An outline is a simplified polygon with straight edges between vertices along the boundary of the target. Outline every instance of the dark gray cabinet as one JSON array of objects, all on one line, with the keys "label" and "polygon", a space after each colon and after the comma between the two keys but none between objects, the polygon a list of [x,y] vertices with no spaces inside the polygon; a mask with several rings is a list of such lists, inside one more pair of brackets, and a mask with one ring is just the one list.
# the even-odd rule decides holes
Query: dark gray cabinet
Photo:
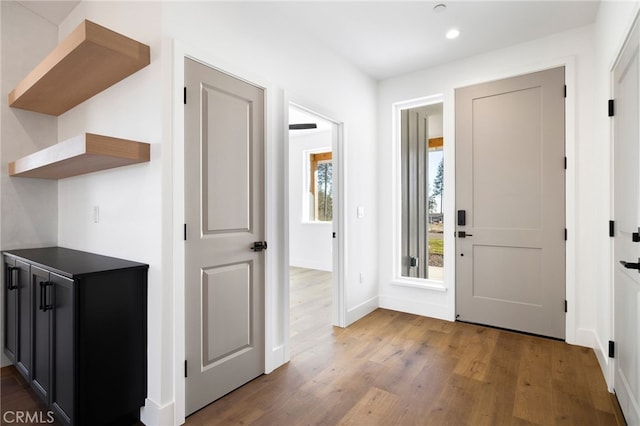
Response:
[{"label": "dark gray cabinet", "polygon": [[[38,249],[16,250],[4,252],[5,274],[5,352],[29,382],[34,390],[63,424],[76,425],[131,424],[138,420],[140,407],[145,403],[147,376],[147,265],[58,247]],[[19,367],[19,359],[23,359],[24,368]]]},{"label": "dark gray cabinet", "polygon": [[[29,264],[14,258],[5,257],[5,279],[6,283],[4,296],[5,304],[4,308],[5,316],[5,353],[14,364],[19,372],[27,379],[30,377],[31,363],[31,320],[30,316],[31,310],[31,287],[29,277],[30,269]],[[19,317],[24,317],[24,321],[19,321]]]}]

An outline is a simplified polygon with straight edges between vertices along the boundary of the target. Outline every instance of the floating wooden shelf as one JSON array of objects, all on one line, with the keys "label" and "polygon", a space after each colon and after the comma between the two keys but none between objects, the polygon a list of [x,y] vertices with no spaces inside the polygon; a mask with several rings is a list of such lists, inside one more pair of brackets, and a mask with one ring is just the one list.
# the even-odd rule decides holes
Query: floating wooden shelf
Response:
[{"label": "floating wooden shelf", "polygon": [[150,63],[150,47],[89,21],[85,20],[18,84],[8,96],[9,106],[52,115],[58,116],[144,67]]},{"label": "floating wooden shelf", "polygon": [[42,150],[17,160],[9,164],[9,175],[13,176],[52,179],[59,179],[117,167],[150,161],[150,145],[146,143],[86,133]]}]

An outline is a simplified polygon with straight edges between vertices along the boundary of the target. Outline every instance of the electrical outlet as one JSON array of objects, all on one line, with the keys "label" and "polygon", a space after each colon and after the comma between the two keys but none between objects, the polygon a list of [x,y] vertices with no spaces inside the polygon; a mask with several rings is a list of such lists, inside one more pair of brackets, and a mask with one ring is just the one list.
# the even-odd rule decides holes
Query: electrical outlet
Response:
[{"label": "electrical outlet", "polygon": [[100,210],[98,205],[94,205],[96,206],[93,206],[93,222],[97,224],[100,220]]}]

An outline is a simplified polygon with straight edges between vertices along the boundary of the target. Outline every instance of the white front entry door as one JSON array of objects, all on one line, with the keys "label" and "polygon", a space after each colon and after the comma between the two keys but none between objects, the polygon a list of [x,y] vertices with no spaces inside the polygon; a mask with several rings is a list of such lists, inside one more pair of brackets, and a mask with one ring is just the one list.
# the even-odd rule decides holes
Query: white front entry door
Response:
[{"label": "white front entry door", "polygon": [[264,129],[264,90],[251,84],[192,60],[185,59],[186,102],[185,107],[185,225],[186,381],[186,413],[190,414],[258,376],[264,372],[264,284],[265,276],[264,245]]},{"label": "white front entry door", "polygon": [[614,214],[615,226],[614,249],[614,317],[615,365],[614,388],[628,425],[640,425],[640,317],[639,313],[640,297],[640,259],[640,202],[640,176],[638,166],[640,159],[639,141],[640,87],[639,83],[640,73],[639,46],[640,33],[637,22],[613,72],[614,84],[614,115],[613,119],[614,137]]}]

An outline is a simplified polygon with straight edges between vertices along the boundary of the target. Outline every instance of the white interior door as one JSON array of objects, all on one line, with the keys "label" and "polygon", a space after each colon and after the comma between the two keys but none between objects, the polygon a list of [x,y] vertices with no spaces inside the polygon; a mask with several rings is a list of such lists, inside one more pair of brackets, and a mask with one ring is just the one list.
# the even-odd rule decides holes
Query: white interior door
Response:
[{"label": "white interior door", "polygon": [[186,343],[186,413],[190,414],[254,378],[264,372],[264,246],[264,228],[264,90],[244,81],[189,59],[185,59],[186,102],[185,107],[185,263]]},{"label": "white interior door", "polygon": [[565,334],[565,214],[564,67],[462,88],[456,90],[456,208],[458,212],[456,255],[456,313],[458,319],[563,339]]},{"label": "white interior door", "polygon": [[613,72],[614,84],[614,115],[613,119],[614,135],[614,216],[616,230],[614,240],[614,313],[615,366],[614,388],[622,410],[629,425],[640,425],[640,368],[639,364],[640,344],[639,332],[640,322],[639,310],[640,300],[640,224],[639,194],[640,190],[640,175],[638,169],[640,158],[639,142],[640,86],[639,43],[640,33],[637,22]]}]

